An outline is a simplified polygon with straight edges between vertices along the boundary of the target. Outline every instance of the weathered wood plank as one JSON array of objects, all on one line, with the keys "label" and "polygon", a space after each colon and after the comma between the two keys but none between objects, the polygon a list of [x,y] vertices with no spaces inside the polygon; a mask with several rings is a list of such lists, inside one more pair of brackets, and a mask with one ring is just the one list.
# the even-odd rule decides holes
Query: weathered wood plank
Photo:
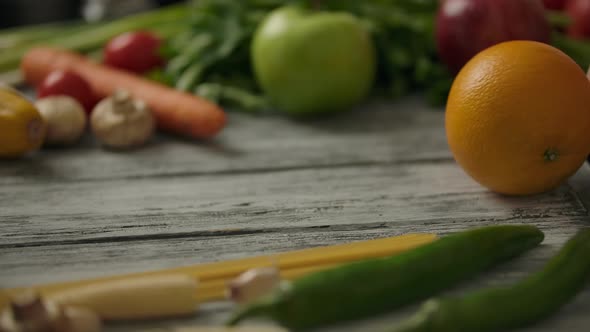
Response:
[{"label": "weathered wood plank", "polygon": [[[90,139],[71,149],[44,151],[34,159],[0,163],[0,288],[141,271],[277,252],[413,232],[434,232],[442,235],[467,228],[500,223],[536,224],[547,233],[543,245],[493,272],[455,290],[460,291],[480,286],[514,281],[539,267],[578,229],[589,225],[588,208],[590,204],[590,170],[586,165],[566,184],[552,192],[531,197],[511,198],[492,194],[468,178],[452,160],[446,146],[442,112],[429,110],[420,102],[406,101],[393,106],[382,105],[340,117],[302,123],[275,117],[259,118],[232,113],[229,127],[215,143],[206,144],[161,137],[146,149],[125,153],[103,151]],[[558,315],[538,326],[522,331],[541,332],[559,330],[585,332],[589,323],[590,290],[586,290]],[[217,324],[227,316],[228,304],[213,304],[194,320],[183,321],[201,324]],[[400,315],[337,327],[328,331],[366,331],[393,323]],[[108,331],[141,331],[161,324],[116,325]],[[164,327],[184,322],[161,322]]]},{"label": "weathered wood plank", "polygon": [[[8,250],[3,249],[0,264],[0,279],[4,287],[23,286],[40,283],[139,271],[262,254],[365,239],[399,234],[404,231],[392,226],[367,230],[326,231],[321,229],[307,232],[260,234],[226,237],[122,242],[97,245],[76,245],[27,248],[26,253],[16,248]],[[550,220],[538,224],[547,233],[543,244],[520,257],[452,290],[448,293],[459,292],[483,286],[498,285],[519,280],[542,266],[576,230],[583,226],[588,218],[578,218],[578,220]],[[530,331],[551,331],[550,327],[560,329],[568,327],[568,331],[581,332],[588,322],[585,308],[590,304],[590,289],[585,291],[552,320]],[[227,315],[230,305],[220,305],[211,310],[206,310],[195,319],[181,321],[180,323],[207,324],[219,324]],[[402,315],[394,315],[346,325],[346,331],[359,331],[372,327],[380,327],[394,322]],[[458,223],[447,221],[434,226],[441,235],[471,227],[480,226],[494,222]],[[164,322],[157,324],[152,323],[117,326],[111,330],[140,331],[148,327],[175,325],[180,321]],[[426,231],[433,229],[432,225],[416,225],[414,229]],[[514,220],[513,223],[536,223],[536,220]],[[336,327],[327,331],[336,331]],[[407,309],[400,312],[407,313]]]},{"label": "weathered wood plank", "polygon": [[453,163],[384,165],[368,167],[342,167],[294,170],[281,172],[233,175],[191,176],[86,182],[7,185],[0,187],[0,247],[23,246],[85,242],[106,242],[150,238],[167,238],[250,232],[267,232],[283,228],[299,229],[318,226],[392,223],[399,225],[411,225],[415,223],[435,223],[439,220],[508,220],[522,218],[544,218],[558,216],[586,216],[586,211],[567,185],[549,193],[532,197],[508,198],[491,193],[470,179]]},{"label": "weathered wood plank", "polygon": [[416,100],[409,100],[396,104],[379,104],[340,116],[306,121],[298,121],[276,116],[260,117],[231,113],[228,126],[216,140],[208,143],[188,141],[170,137],[158,136],[153,143],[139,150],[123,152],[104,151],[91,137],[86,137],[84,143],[71,148],[48,149],[24,161],[1,161],[0,166],[0,186],[17,183],[51,183],[69,181],[87,181],[120,178],[135,178],[210,173],[249,172],[344,164],[369,164],[383,162],[409,162],[423,160],[450,159],[444,132],[444,116],[442,111],[429,109],[424,103]]},{"label": "weathered wood plank", "polygon": [[[550,234],[545,242],[550,243],[561,242],[587,221],[587,217],[548,217],[544,218],[527,218],[507,220],[446,219],[438,221],[422,222],[402,225],[394,223],[386,223],[364,227],[355,225],[345,227],[337,225],[323,228],[286,229],[265,233],[254,233],[238,235],[198,236],[177,238],[125,241],[90,244],[89,243],[32,247],[28,248],[1,248],[0,253],[0,281],[6,286],[15,286],[50,281],[56,281],[107,275],[114,273],[136,272],[192,264],[298,249],[417,232],[433,232],[441,235],[469,228],[501,223],[512,224],[534,224]],[[34,272],[44,270],[43,276]]]},{"label": "weathered wood plank", "polygon": [[583,206],[590,212],[590,165],[586,162],[580,169],[569,181],[570,185]]}]

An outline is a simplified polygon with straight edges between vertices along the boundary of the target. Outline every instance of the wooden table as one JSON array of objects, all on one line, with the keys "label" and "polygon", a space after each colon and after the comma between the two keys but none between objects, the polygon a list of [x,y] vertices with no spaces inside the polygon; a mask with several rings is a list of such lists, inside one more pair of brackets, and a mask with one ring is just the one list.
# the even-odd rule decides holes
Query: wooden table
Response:
[{"label": "wooden table", "polygon": [[[295,121],[273,116],[254,116],[231,113],[228,127],[214,142],[201,143],[160,135],[149,146],[133,152],[116,152],[104,150],[89,136],[77,146],[65,149],[48,149],[26,160],[0,162],[0,286],[11,287],[172,267],[415,232],[432,232],[442,235],[472,227],[502,223],[538,225],[547,235],[541,246],[477,279],[449,291],[459,292],[476,287],[514,281],[539,268],[578,229],[588,225],[588,207],[590,203],[590,169],[585,165],[568,183],[549,193],[532,197],[508,198],[491,193],[466,176],[453,160],[446,144],[443,110],[429,108],[417,97],[392,104],[375,102],[349,114],[310,121]],[[590,324],[590,291],[586,290],[556,315],[527,331],[588,331]],[[217,323],[226,318],[231,305],[225,303],[214,303],[204,307],[195,319],[112,326],[107,331],[143,331],[146,327]],[[415,310],[414,306],[387,316],[329,329],[335,331],[365,331],[391,324]]]}]

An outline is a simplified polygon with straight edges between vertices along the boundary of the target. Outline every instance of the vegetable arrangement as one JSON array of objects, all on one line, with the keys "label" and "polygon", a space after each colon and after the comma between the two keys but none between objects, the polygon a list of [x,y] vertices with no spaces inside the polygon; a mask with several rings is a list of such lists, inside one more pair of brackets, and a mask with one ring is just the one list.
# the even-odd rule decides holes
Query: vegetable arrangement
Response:
[{"label": "vegetable arrangement", "polygon": [[22,57],[34,46],[44,45],[66,49],[79,52],[90,53],[100,51],[110,39],[121,34],[145,28],[149,29],[163,38],[167,38],[176,34],[184,28],[191,13],[185,4],[180,4],[166,7],[159,10],[134,15],[114,21],[99,24],[71,23],[49,25],[49,27],[44,26],[17,28],[2,33],[0,30],[0,43],[3,47],[0,56],[0,72],[5,72],[17,70]]},{"label": "vegetable arrangement", "polygon": [[[236,300],[243,299],[242,295],[249,297],[256,293],[264,291],[268,285],[261,288],[251,283],[257,284],[262,270],[266,280],[272,283],[273,277],[269,278],[271,273],[264,273],[270,264],[280,272],[280,278],[284,280],[292,280],[305,274],[330,268],[340,264],[372,258],[393,256],[406,251],[434,241],[439,238],[433,233],[410,233],[405,234],[360,241],[347,242],[339,244],[302,249],[268,255],[260,255],[209,263],[167,268],[138,273],[110,276],[99,278],[52,283],[36,286],[35,290],[46,296],[57,293],[66,292],[72,292],[76,289],[102,285],[116,281],[132,281],[138,278],[167,275],[188,275],[198,281],[198,290],[196,299],[199,303],[223,300],[229,297]],[[11,288],[0,291],[0,309],[9,305],[9,298],[27,290],[27,288]]]},{"label": "vegetable arrangement", "polygon": [[[394,332],[425,332],[476,331],[493,332],[530,325],[556,312],[584,288],[590,273],[590,264],[586,258],[590,253],[590,229],[582,229],[565,243],[561,249],[541,270],[514,284],[480,289],[458,296],[432,297],[450,287],[531,250],[544,240],[544,234],[533,225],[498,225],[472,229],[449,235],[390,257],[367,259],[309,273],[292,281],[281,280],[275,269],[254,269],[246,271],[227,285],[237,309],[227,320],[227,325],[231,327],[245,319],[260,316],[270,318],[289,331],[301,331],[380,315],[423,300],[423,305],[413,316],[388,330]],[[30,326],[26,331],[60,331],[75,332],[100,331],[103,322],[138,320],[193,315],[199,305],[199,281],[188,274],[174,273],[100,282],[56,291],[42,298],[34,291],[30,290],[15,296],[10,305],[0,313],[0,330],[10,332],[22,331],[21,326]],[[53,327],[67,322],[73,324],[69,329]]]},{"label": "vegetable arrangement", "polygon": [[354,319],[358,319],[383,313],[428,297],[434,294],[533,248],[543,240],[543,232],[532,226],[492,226],[448,236],[434,242],[390,258],[363,261],[308,275],[297,280],[290,285],[281,287],[275,292],[238,310],[228,322],[232,326],[245,319],[260,316],[267,316],[288,328],[294,330],[302,330]]},{"label": "vegetable arrangement", "polygon": [[[568,25],[572,17],[580,16],[579,11],[564,13],[545,12],[539,1],[450,0],[440,2],[436,0],[370,1],[346,1],[325,0],[315,2],[321,11],[351,13],[361,19],[371,35],[376,48],[377,74],[374,80],[372,95],[393,99],[418,91],[423,92],[434,105],[443,105],[456,71],[471,57],[485,48],[499,42],[514,39],[529,39],[554,44],[561,48],[585,68],[590,62],[590,43],[577,40],[561,32],[562,27]],[[170,84],[183,91],[192,91],[223,105],[251,111],[264,110],[277,104],[274,100],[269,101],[268,89],[264,89],[264,77],[255,71],[257,59],[266,60],[270,58],[257,55],[254,42],[261,33],[265,17],[275,14],[287,5],[304,7],[311,1],[232,1],[206,0],[198,2],[190,29],[169,40],[166,49],[169,61],[162,76]],[[295,69],[291,72],[301,71],[295,60],[287,60]],[[468,42],[470,46],[455,44],[456,39]],[[292,73],[275,69],[279,75]],[[308,46],[315,48],[311,37]]]},{"label": "vegetable arrangement", "polygon": [[584,68],[590,63],[590,44],[587,40],[588,0],[571,0],[561,3],[549,1],[544,9],[540,0],[384,0],[364,1],[342,0],[200,0],[183,3],[109,22],[87,25],[71,23],[10,30],[0,34],[0,47],[7,45],[0,57],[0,71],[9,72],[19,69],[24,79],[37,88],[38,98],[60,95],[70,96],[83,105],[89,116],[97,103],[122,89],[146,104],[153,113],[156,128],[171,133],[196,139],[213,139],[226,125],[226,109],[250,112],[280,112],[296,116],[345,111],[371,97],[394,99],[420,91],[433,105],[445,105],[454,77],[467,61],[485,48],[507,40],[526,39],[552,44],[562,50]]},{"label": "vegetable arrangement", "polygon": [[[0,56],[0,70],[14,70],[18,64],[26,81],[36,87],[39,100],[34,105],[10,89],[0,89],[0,105],[11,112],[0,112],[1,155],[11,157],[29,153],[44,144],[74,144],[88,127],[103,145],[115,148],[128,148],[145,144],[153,134],[155,128],[196,139],[214,138],[226,125],[225,107],[252,112],[277,110],[293,115],[310,115],[349,109],[371,95],[392,99],[420,91],[435,105],[445,104],[456,74],[477,54],[495,44],[514,39],[525,39],[554,45],[575,60],[570,67],[590,65],[589,7],[588,0],[545,1],[547,8],[564,12],[548,12],[537,0],[378,0],[372,1],[338,0],[309,1],[283,0],[201,0],[94,26],[49,26],[42,30],[12,30],[0,35],[0,40],[10,45]],[[303,330],[385,313],[427,298],[536,246],[543,240],[543,233],[533,226],[495,226],[458,233],[396,256],[353,263],[312,273],[291,282],[281,282],[278,270],[251,271],[229,285],[231,299],[241,304],[227,323],[232,326],[250,317],[265,316],[292,330]],[[419,313],[392,331],[493,331],[527,325],[556,311],[582,289],[590,268],[583,258],[589,254],[590,231],[585,230],[569,241],[544,270],[515,285],[476,292],[462,297],[429,300]],[[91,331],[101,329],[98,320],[140,319],[192,313],[197,303],[193,295],[199,289],[194,279],[182,275],[175,280],[157,279],[131,284],[115,283],[57,294],[41,312],[53,309],[59,322],[67,321],[68,306],[90,310]],[[18,304],[0,320],[0,330],[17,330],[32,316],[20,315]],[[55,321],[42,318],[46,329],[78,330],[68,327],[54,327]],[[77,33],[72,37],[50,37],[58,32]],[[557,154],[548,151],[547,157],[552,163]],[[40,300],[35,298],[26,305],[39,306]]]},{"label": "vegetable arrangement", "polygon": [[[306,276],[289,286],[280,285],[274,292],[237,309],[233,316],[228,320],[228,325],[232,326],[243,319],[258,316],[267,316],[293,331],[307,330],[327,324],[337,324],[386,312],[424,297],[429,297],[443,288],[437,290],[438,283],[457,268],[479,265],[472,262],[462,261],[462,256],[469,256],[465,251],[476,250],[482,259],[490,256],[485,243],[504,232],[504,240],[515,239],[519,234],[531,246],[518,248],[518,241],[507,245],[515,251],[506,250],[506,259],[533,247],[542,241],[543,234],[533,228],[526,229],[511,225],[513,233],[505,226],[495,226],[467,231],[444,238],[434,243],[422,246],[396,258],[350,264]],[[590,229],[582,229],[565,243],[559,252],[547,263],[543,269],[512,285],[480,289],[461,296],[433,298],[427,299],[415,315],[388,331],[394,332],[432,332],[469,331],[496,332],[528,326],[555,313],[584,288],[590,273],[590,263],[586,258],[590,253]],[[444,264],[447,268],[429,275],[425,266],[413,260],[419,257],[426,258],[430,249],[436,248],[447,255],[440,262],[435,253],[429,263],[435,266]],[[394,272],[396,259],[402,264],[408,264],[404,269],[392,274],[384,273],[388,263]],[[451,252],[461,247],[460,242],[471,240],[469,247],[451,256]],[[414,278],[405,288],[396,281]],[[480,262],[479,269],[485,269],[486,262]],[[453,261],[450,257],[458,257],[459,262]]]},{"label": "vegetable arrangement", "polygon": [[474,331],[485,332],[502,331],[513,328],[524,327],[553,313],[573,298],[585,285],[590,274],[590,260],[586,259],[590,256],[590,229],[585,229],[580,231],[566,243],[563,247],[546,265],[542,270],[515,284],[497,288],[490,288],[472,292],[459,297],[445,297],[430,300],[423,304],[422,309],[406,322],[390,332]]},{"label": "vegetable arrangement", "polygon": [[[264,110],[271,106],[253,74],[251,49],[252,43],[264,18],[275,11],[284,9],[284,5],[305,6],[309,1],[272,0],[268,1],[247,0],[243,1],[206,0],[198,2],[196,11],[191,21],[191,29],[170,40],[167,49],[170,60],[165,70],[165,78],[177,88],[186,91],[193,91],[224,104],[251,111]],[[452,79],[443,65],[437,61],[433,32],[434,26],[433,22],[439,2],[434,0],[374,1],[339,1],[329,0],[318,2],[322,11],[351,13],[359,18],[371,35],[376,50],[377,74],[373,86],[373,95],[394,99],[421,89],[426,90],[432,101],[442,102]],[[347,51],[354,52],[354,48]]]},{"label": "vegetable arrangement", "polygon": [[324,12],[346,12],[358,18],[370,34],[375,47],[376,74],[373,80],[371,95],[393,99],[417,92],[423,92],[434,105],[444,105],[455,72],[474,54],[492,44],[511,39],[530,39],[550,43],[563,50],[585,68],[590,62],[590,43],[579,39],[587,36],[588,15],[587,0],[547,1],[546,6],[552,10],[544,11],[539,0],[511,1],[473,0],[378,0],[374,1],[330,0],[311,1],[307,0],[203,0],[192,1],[115,21],[88,26],[70,24],[63,27],[48,26],[54,33],[76,31],[76,36],[50,38],[41,30],[10,31],[0,35],[0,41],[12,46],[0,56],[0,71],[14,70],[23,55],[42,40],[44,44],[69,50],[89,53],[103,59],[104,64],[136,73],[169,85],[179,90],[197,95],[225,107],[246,111],[266,111],[278,108],[275,101],[269,99],[254,68],[257,56],[253,54],[252,45],[265,18],[275,12],[288,6],[305,7]]},{"label": "vegetable arrangement", "polygon": [[126,90],[136,98],[144,101],[153,112],[160,129],[195,138],[205,139],[210,138],[217,134],[225,125],[225,113],[217,105],[197,96],[181,92],[152,81],[146,80],[130,72],[95,63],[80,55],[59,49],[44,47],[39,47],[28,52],[22,61],[21,66],[26,81],[36,86],[50,73],[55,70],[66,70],[75,72],[90,82],[95,94],[101,98],[110,96],[120,89]]}]

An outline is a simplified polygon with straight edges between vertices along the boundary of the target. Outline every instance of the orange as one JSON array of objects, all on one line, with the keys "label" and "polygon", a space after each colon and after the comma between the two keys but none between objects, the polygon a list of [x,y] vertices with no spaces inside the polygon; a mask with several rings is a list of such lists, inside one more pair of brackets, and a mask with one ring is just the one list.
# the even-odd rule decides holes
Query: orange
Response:
[{"label": "orange", "polygon": [[464,66],[455,79],[447,102],[445,123],[448,143],[456,161],[475,181],[495,192],[510,195],[527,195],[548,191],[556,187],[576,172],[590,152],[590,82],[583,71],[570,57],[550,45],[531,41],[510,41],[495,45],[479,53]]}]

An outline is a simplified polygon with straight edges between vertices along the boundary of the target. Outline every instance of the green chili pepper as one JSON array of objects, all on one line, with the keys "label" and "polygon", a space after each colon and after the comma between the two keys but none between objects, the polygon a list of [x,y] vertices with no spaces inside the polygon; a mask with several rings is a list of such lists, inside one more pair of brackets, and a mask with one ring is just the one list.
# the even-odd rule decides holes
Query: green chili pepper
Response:
[{"label": "green chili pepper", "polygon": [[391,332],[490,332],[523,327],[553,313],[575,296],[585,285],[590,275],[590,228],[581,231],[567,242],[557,255],[548,262],[544,269],[511,286],[492,288],[476,291],[461,297],[451,297],[428,300],[419,312]]},{"label": "green chili pepper", "polygon": [[238,309],[228,321],[228,325],[234,325],[243,319],[259,316],[265,316],[292,330],[303,330],[354,319],[358,319],[386,312],[411,302],[425,299],[437,292],[536,246],[543,240],[544,235],[537,227],[525,225],[501,225],[480,228],[450,235],[425,245],[394,256],[351,263],[305,276],[261,299]]}]

